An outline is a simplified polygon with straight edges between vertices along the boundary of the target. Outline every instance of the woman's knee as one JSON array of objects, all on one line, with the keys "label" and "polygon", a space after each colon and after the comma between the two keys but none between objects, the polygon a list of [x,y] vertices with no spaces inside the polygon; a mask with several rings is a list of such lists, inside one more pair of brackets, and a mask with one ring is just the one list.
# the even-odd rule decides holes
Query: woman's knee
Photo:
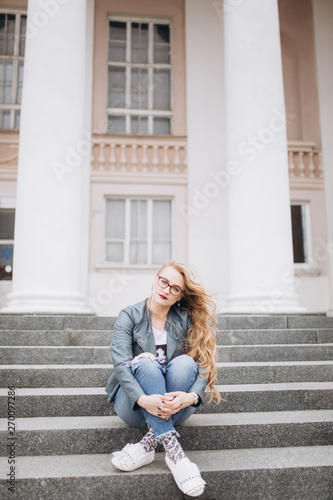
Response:
[{"label": "woman's knee", "polygon": [[191,357],[185,354],[178,356],[175,358],[169,363],[170,367],[179,367],[183,372],[183,370],[187,371],[187,370],[191,371],[192,370],[197,372],[198,370],[197,365],[194,359]]}]

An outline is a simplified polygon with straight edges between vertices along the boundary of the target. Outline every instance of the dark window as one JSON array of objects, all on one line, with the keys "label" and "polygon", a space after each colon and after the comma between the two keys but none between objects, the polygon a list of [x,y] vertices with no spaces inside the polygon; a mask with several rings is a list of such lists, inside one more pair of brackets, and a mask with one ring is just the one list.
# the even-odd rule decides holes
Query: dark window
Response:
[{"label": "dark window", "polygon": [[306,233],[305,220],[305,205],[292,205],[291,208],[292,230],[293,248],[294,263],[307,263]]},{"label": "dark window", "polygon": [[0,280],[12,280],[13,259],[14,239],[15,209],[0,209]]}]

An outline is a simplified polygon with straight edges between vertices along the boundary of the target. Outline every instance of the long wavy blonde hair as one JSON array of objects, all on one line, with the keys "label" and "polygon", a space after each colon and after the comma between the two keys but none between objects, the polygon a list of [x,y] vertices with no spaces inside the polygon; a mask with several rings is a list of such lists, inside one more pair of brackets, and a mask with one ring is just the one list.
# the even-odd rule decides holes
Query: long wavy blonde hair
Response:
[{"label": "long wavy blonde hair", "polygon": [[213,298],[215,294],[209,293],[197,279],[192,270],[187,266],[178,262],[172,261],[163,265],[157,274],[158,276],[165,267],[173,267],[184,277],[185,287],[180,303],[180,307],[188,311],[191,322],[191,327],[188,332],[185,350],[186,354],[190,356],[204,369],[205,375],[208,381],[208,386],[210,393],[209,403],[215,397],[218,404],[221,399],[219,392],[214,384],[217,382],[216,355],[216,333],[215,329],[216,321],[215,314],[216,310],[216,306]]}]

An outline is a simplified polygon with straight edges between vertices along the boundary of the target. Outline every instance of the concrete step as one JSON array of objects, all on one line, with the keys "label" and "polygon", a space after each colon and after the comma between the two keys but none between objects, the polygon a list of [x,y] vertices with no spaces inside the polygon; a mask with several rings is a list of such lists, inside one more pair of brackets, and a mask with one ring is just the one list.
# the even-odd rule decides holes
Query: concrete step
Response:
[{"label": "concrete step", "polygon": [[[116,318],[96,316],[92,315],[42,315],[0,314],[0,330],[48,330],[81,329],[106,330],[112,328]],[[333,317],[328,317],[323,314],[304,314],[300,315],[286,314],[268,315],[270,314],[256,315],[217,315],[217,327],[222,330],[263,329],[308,328],[333,328]]]},{"label": "concrete step", "polygon": [[57,330],[76,329],[84,330],[88,329],[95,330],[107,330],[113,328],[116,318],[112,317],[104,317],[92,315],[39,315],[29,314],[25,315],[19,314],[0,314],[0,330]]},{"label": "concrete step", "polygon": [[[214,402],[208,403],[208,394],[205,403],[196,410],[196,414],[243,412],[278,411],[333,409],[333,382],[305,382],[301,383],[228,385],[219,386],[219,391],[224,401],[218,405]],[[106,402],[107,396],[103,387],[78,387],[74,388],[28,388],[16,389],[16,418],[34,417],[77,416],[100,416],[115,415],[113,406]],[[7,405],[8,389],[0,389],[0,418],[7,418]]]},{"label": "concrete step", "polygon": [[218,346],[217,353],[219,362],[245,362],[249,361],[256,362],[294,361],[329,360],[333,360],[333,343],[325,344],[282,344],[266,345]]},{"label": "concrete step", "polygon": [[[185,450],[234,449],[287,446],[316,446],[333,445],[333,410],[312,410],[304,411],[238,413],[194,415],[180,429],[180,441]],[[16,456],[20,456],[98,453],[109,453],[123,447],[126,443],[140,440],[144,432],[142,429],[131,428],[122,422],[117,416],[106,417],[48,417],[16,419]],[[7,449],[7,423],[4,418],[0,423],[0,456],[5,456]]]},{"label": "concrete step", "polygon": [[289,314],[271,315],[267,314],[259,315],[219,315],[217,318],[217,328],[223,330],[232,330],[253,329],[257,330],[262,329],[267,329],[306,328],[304,329],[313,328],[333,328],[333,317],[328,317],[323,314],[319,314],[315,315],[310,313],[301,315],[293,314]]},{"label": "concrete step", "polygon": [[[263,384],[297,382],[333,382],[333,361],[306,361],[284,362],[273,362],[217,363],[218,380],[219,384]],[[56,365],[0,365],[0,387],[14,386],[18,388],[47,387],[105,387],[113,367],[105,364]]]},{"label": "concrete step", "polygon": [[[113,330],[94,330],[90,329],[82,330],[75,330],[71,329],[61,330],[49,330],[42,329],[38,330],[0,330],[0,346],[104,346],[109,347],[112,339]],[[256,345],[279,344],[314,344],[333,343],[333,328],[329,329],[298,329],[236,330],[217,330],[217,344],[228,345]]]},{"label": "concrete step", "polygon": [[[27,364],[31,365],[40,364],[62,364],[66,363],[71,364],[109,364],[111,360],[109,347],[93,346],[17,346],[13,347],[3,346],[0,349],[0,358],[6,360],[6,364]],[[253,345],[243,346],[218,346],[217,354],[219,362],[244,362],[251,361],[255,362],[278,361],[290,361],[333,360],[333,344],[296,344],[276,345],[263,345],[257,346]]]},{"label": "concrete step", "polygon": [[[237,450],[190,451],[188,455],[193,462],[197,463],[207,484],[201,500],[278,500],[331,500],[332,495],[333,446],[320,446],[318,447],[268,448]],[[20,456],[16,482],[16,497],[22,500],[74,500],[110,500],[114,499],[153,500],[160,498],[167,500],[182,500],[184,496],[176,486],[171,474],[165,463],[164,453],[157,453],[154,463],[130,473],[120,472],[112,466],[108,454],[89,454],[61,456]],[[13,493],[6,490],[5,480],[8,469],[7,460],[2,460],[1,474],[2,500],[13,500]]]},{"label": "concrete step", "polygon": [[260,330],[217,330],[217,344],[228,345],[256,345],[279,344],[314,344],[333,343],[333,329],[265,329]]}]

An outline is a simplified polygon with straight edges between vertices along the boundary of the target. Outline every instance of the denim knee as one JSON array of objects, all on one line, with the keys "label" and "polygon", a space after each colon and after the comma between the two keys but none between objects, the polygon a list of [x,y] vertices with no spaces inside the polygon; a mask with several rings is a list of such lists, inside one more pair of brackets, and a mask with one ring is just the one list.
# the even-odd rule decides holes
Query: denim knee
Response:
[{"label": "denim knee", "polygon": [[186,354],[182,354],[182,355],[175,357],[177,358],[172,359],[168,365],[170,368],[173,367],[178,367],[182,369],[183,370],[192,370],[195,372],[199,371],[198,370],[197,365],[194,359]]}]

